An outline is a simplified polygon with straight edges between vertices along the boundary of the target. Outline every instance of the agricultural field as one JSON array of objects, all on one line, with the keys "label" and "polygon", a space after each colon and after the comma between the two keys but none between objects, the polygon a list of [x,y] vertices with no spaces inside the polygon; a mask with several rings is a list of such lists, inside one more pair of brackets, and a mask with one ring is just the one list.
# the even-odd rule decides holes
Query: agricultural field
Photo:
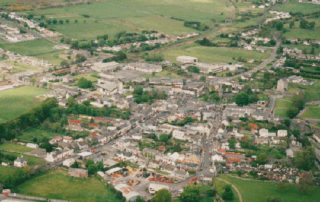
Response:
[{"label": "agricultural field", "polygon": [[37,138],[37,140],[41,140],[43,138],[47,138],[51,139],[53,137],[61,135],[61,134],[56,133],[40,129],[37,129],[33,128],[22,132],[22,134],[21,134],[17,137],[19,141],[26,142],[32,142],[34,138]]},{"label": "agricultural field", "polygon": [[23,194],[43,197],[50,198],[67,200],[83,202],[88,201],[106,201],[115,202],[119,201],[111,191],[107,189],[105,184],[95,177],[85,178],[75,178],[67,176],[65,171],[59,170],[55,171],[52,171],[43,175],[41,175],[29,180],[17,187],[16,192]]},{"label": "agricultural field", "polygon": [[30,148],[29,148],[25,146],[17,144],[6,142],[7,143],[0,144],[0,152],[1,150],[11,152],[17,152],[21,153],[30,152],[34,149]]},{"label": "agricultural field", "polygon": [[245,180],[240,179],[224,175],[220,177],[224,179],[235,185],[241,193],[243,201],[257,202],[266,201],[268,197],[277,197],[281,199],[281,201],[290,202],[303,202],[307,201],[310,202],[315,202],[319,201],[320,193],[320,188],[316,187],[310,195],[301,194],[295,185],[289,184],[287,190],[281,192],[278,188],[276,183],[268,182]]},{"label": "agricultural field", "polygon": [[240,57],[246,60],[249,59],[254,59],[260,61],[268,57],[269,53],[262,53],[254,51],[250,51],[238,48],[220,47],[207,47],[194,44],[189,44],[184,46],[183,46],[166,50],[161,52],[165,59],[171,62],[176,62],[176,57],[184,55],[187,56],[191,56],[199,58],[199,61],[208,63],[223,62],[227,63],[230,62],[237,62],[237,59]]},{"label": "agricultural field", "polygon": [[291,0],[287,3],[277,7],[276,10],[285,12],[300,13],[304,14],[308,14],[320,11],[319,6],[313,4],[303,3],[299,3],[298,0]]},{"label": "agricultural field", "polygon": [[4,49],[23,55],[28,56],[32,56],[36,57],[40,59],[46,60],[54,64],[60,64],[60,63],[63,59],[58,56],[64,51],[58,50],[56,50],[53,48],[55,44],[52,42],[45,39],[39,39],[37,40],[27,41],[23,42],[13,43],[8,43],[0,40],[0,48]]},{"label": "agricultural field", "polygon": [[144,0],[110,0],[101,2],[94,2],[90,4],[79,5],[59,8],[44,9],[27,12],[33,14],[38,18],[43,16],[47,19],[54,19],[61,20],[65,23],[50,24],[49,27],[69,37],[80,39],[90,39],[94,38],[98,35],[108,34],[110,37],[122,31],[133,32],[144,30],[155,30],[169,34],[174,35],[193,32],[194,30],[183,26],[183,21],[197,21],[211,25],[213,20],[220,22],[231,16],[234,9],[228,1],[218,0],[172,0],[168,1]]},{"label": "agricultural field", "polygon": [[38,87],[24,86],[26,87],[21,87],[7,90],[3,91],[0,91],[0,112],[1,110],[0,119],[0,123],[9,120],[13,119],[16,117],[29,110],[40,102],[41,101],[37,99],[34,97],[44,94],[48,92],[48,90],[46,89],[36,88]]},{"label": "agricultural field", "polygon": [[318,104],[314,105],[307,105],[306,107],[307,109],[303,112],[305,113],[302,113],[300,117],[302,118],[309,119],[320,119],[320,105],[316,105]]}]

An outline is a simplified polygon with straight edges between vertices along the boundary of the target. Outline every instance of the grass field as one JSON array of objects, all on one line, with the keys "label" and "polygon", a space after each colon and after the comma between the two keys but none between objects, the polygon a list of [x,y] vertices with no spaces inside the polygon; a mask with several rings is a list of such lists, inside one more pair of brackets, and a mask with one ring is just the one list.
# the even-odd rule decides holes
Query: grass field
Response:
[{"label": "grass field", "polygon": [[66,172],[59,170],[57,171],[52,171],[49,173],[39,176],[27,181],[21,185],[17,187],[16,191],[22,194],[38,196],[49,198],[59,199],[83,202],[90,201],[90,202],[101,201],[107,201],[114,202],[118,201],[113,193],[109,190],[106,187],[101,181],[94,177],[88,178],[87,179],[73,178],[66,175]]},{"label": "grass field", "polygon": [[318,5],[302,3],[299,3],[298,0],[290,0],[290,2],[282,5],[276,8],[276,10],[280,11],[289,12],[297,13],[299,12],[305,14],[313,13],[316,12],[320,11],[320,9]]},{"label": "grass field", "polygon": [[269,54],[267,53],[261,53],[254,51],[249,51],[242,49],[238,48],[216,47],[209,47],[201,46],[193,44],[189,44],[184,46],[183,46],[166,50],[161,52],[162,55],[164,55],[165,59],[171,62],[176,62],[176,57],[179,56],[185,55],[186,56],[191,56],[196,57],[198,58],[200,62],[214,63],[215,62],[236,62],[238,57],[242,57],[244,59],[250,59],[261,60],[267,58]]},{"label": "grass field", "polygon": [[[217,180],[214,180],[214,185],[216,190],[220,197],[223,194],[225,186],[228,185],[225,182]],[[239,198],[236,191],[232,188],[234,195],[234,200],[231,200],[234,202],[238,202],[239,200]]]},{"label": "grass field", "polygon": [[288,98],[284,98],[280,99],[277,99],[276,102],[274,112],[275,115],[281,117],[287,117],[287,111],[290,107],[292,105],[292,101]]},{"label": "grass field", "polygon": [[220,176],[233,184],[238,188],[241,193],[243,201],[258,202],[267,201],[267,197],[280,197],[281,201],[288,202],[315,202],[319,201],[320,195],[320,188],[318,187],[309,195],[302,194],[298,190],[294,185],[288,185],[288,189],[281,193],[278,189],[277,184],[270,182],[251,181],[243,180],[235,178],[228,176]]},{"label": "grass field", "polygon": [[300,116],[301,118],[314,119],[320,119],[320,105],[309,105],[304,113]]},{"label": "grass field", "polygon": [[29,129],[23,132],[22,133],[22,134],[18,136],[19,141],[26,142],[32,142],[33,138],[38,138],[36,139],[40,140],[45,137],[50,139],[50,138],[61,135],[56,133],[43,130],[39,129],[37,129],[31,128],[33,129]]},{"label": "grass field", "polygon": [[25,87],[21,87],[13,89],[6,90],[4,91],[0,91],[0,122],[3,122],[14,118],[29,110],[33,107],[37,105],[39,102],[35,97],[43,94],[49,91],[48,90],[34,87],[26,86]]},{"label": "grass field", "polygon": [[22,55],[29,56],[33,56],[41,59],[46,60],[54,64],[60,64],[61,60],[63,59],[59,58],[59,54],[63,52],[60,50],[56,50],[53,48],[55,44],[45,39],[39,39],[37,40],[27,41],[23,42],[13,43],[8,43],[0,40],[0,48],[14,52]]},{"label": "grass field", "polygon": [[[32,156],[27,155],[23,155],[24,158],[27,159],[27,164],[30,166],[34,166],[39,165],[37,166],[42,166],[46,165],[46,161],[44,159]],[[1,151],[2,153],[12,155],[16,157],[22,156],[20,152],[13,152]]]},{"label": "grass field", "polygon": [[45,9],[30,11],[37,16],[43,15],[47,18],[55,18],[58,20],[64,20],[69,19],[69,23],[50,25],[50,27],[67,36],[80,39],[85,39],[94,38],[98,35],[107,34],[111,36],[121,31],[139,31],[145,29],[150,30],[154,29],[161,32],[174,35],[190,32],[195,30],[183,27],[183,22],[174,18],[190,21],[197,21],[211,24],[213,19],[219,22],[232,15],[233,9],[228,1],[218,0],[167,0],[163,1],[149,0],[110,0],[101,2],[94,2],[90,4],[79,5],[60,8]]},{"label": "grass field", "polygon": [[32,148],[29,148],[25,146],[12,143],[6,142],[7,143],[0,144],[0,150],[12,152],[18,152],[20,153],[29,152],[33,150]]}]

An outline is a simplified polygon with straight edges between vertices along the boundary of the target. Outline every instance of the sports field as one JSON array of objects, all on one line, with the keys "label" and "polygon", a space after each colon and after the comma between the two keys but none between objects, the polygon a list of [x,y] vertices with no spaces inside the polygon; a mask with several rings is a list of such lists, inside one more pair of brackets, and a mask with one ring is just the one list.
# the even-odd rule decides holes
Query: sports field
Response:
[{"label": "sports field", "polygon": [[60,199],[74,201],[84,202],[89,201],[93,202],[97,201],[115,202],[119,201],[115,196],[110,190],[106,188],[105,184],[95,177],[85,178],[75,178],[67,176],[65,171],[58,170],[56,171],[52,171],[46,174],[39,176],[27,181],[21,185],[17,187],[16,191],[19,193],[28,195],[44,197],[54,199]]},{"label": "sports field", "polygon": [[183,26],[183,21],[197,21],[211,25],[213,20],[220,22],[233,14],[234,9],[228,1],[220,0],[167,0],[163,1],[149,0],[107,0],[109,1],[95,2],[87,4],[59,8],[43,9],[28,12],[33,14],[38,18],[43,15],[48,19],[55,19],[59,22],[61,19],[63,23],[49,24],[49,27],[54,29],[69,37],[80,39],[89,39],[94,38],[98,35],[108,34],[109,36],[113,36],[117,33],[122,31],[133,32],[144,30],[155,30],[169,34],[174,35],[193,32],[194,30]]},{"label": "sports field", "polygon": [[40,102],[41,101],[35,98],[35,97],[46,93],[49,90],[45,89],[37,88],[38,87],[24,86],[26,87],[22,87],[6,90],[4,91],[0,91],[0,122],[2,122],[13,119],[16,117],[29,110]]}]

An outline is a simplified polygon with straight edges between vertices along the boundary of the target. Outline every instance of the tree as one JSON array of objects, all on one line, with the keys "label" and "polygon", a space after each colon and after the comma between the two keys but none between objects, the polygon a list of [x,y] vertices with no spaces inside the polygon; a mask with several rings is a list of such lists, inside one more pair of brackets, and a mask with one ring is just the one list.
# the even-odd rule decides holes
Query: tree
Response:
[{"label": "tree", "polygon": [[241,92],[243,93],[238,93],[235,97],[235,101],[238,106],[244,106],[249,104],[249,97],[247,93]]},{"label": "tree", "polygon": [[228,200],[230,201],[234,199],[234,194],[230,185],[226,185],[225,188],[224,193],[223,191],[222,197],[224,200]]},{"label": "tree", "polygon": [[170,138],[169,137],[167,134],[161,134],[159,138],[160,141],[166,143],[167,144]]},{"label": "tree", "polygon": [[82,78],[79,79],[78,84],[77,84],[79,88],[83,88],[86,89],[94,87],[93,86],[92,82],[90,80],[86,80],[88,79],[82,77]]},{"label": "tree", "polygon": [[94,165],[89,165],[88,170],[88,174],[91,175],[95,174],[98,170],[98,168]]},{"label": "tree", "polygon": [[162,189],[158,191],[152,199],[151,202],[169,202],[173,201],[171,199],[171,193],[166,189]]},{"label": "tree", "polygon": [[309,146],[304,149],[300,151],[297,152],[295,158],[294,157],[294,162],[297,167],[297,168],[305,170],[310,170],[314,167],[314,163],[316,159],[315,153],[312,147],[310,146]]},{"label": "tree", "polygon": [[196,202],[200,201],[200,192],[199,188],[195,185],[188,185],[181,194],[180,196],[180,200],[183,202]]},{"label": "tree", "polygon": [[86,57],[80,54],[77,54],[76,57],[76,63],[80,63],[86,61]]},{"label": "tree", "polygon": [[267,202],[281,202],[281,198],[277,197],[268,197],[267,200]]},{"label": "tree", "polygon": [[294,21],[291,21],[289,25],[289,27],[291,30],[294,26]]},{"label": "tree", "polygon": [[198,67],[194,66],[190,66],[187,68],[189,72],[198,73],[200,72],[200,69]]},{"label": "tree", "polygon": [[262,165],[267,163],[268,162],[268,158],[266,153],[260,153],[259,155],[258,153],[257,159],[258,160],[256,160],[258,164]]}]

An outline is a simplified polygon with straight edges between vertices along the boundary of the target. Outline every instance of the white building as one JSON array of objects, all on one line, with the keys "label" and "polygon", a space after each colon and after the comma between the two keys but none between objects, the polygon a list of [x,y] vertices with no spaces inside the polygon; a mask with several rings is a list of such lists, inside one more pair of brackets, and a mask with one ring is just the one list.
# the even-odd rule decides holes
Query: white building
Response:
[{"label": "white building", "polygon": [[277,132],[277,136],[280,137],[287,137],[287,134],[288,136],[287,130],[278,130]]},{"label": "white building", "polygon": [[20,168],[27,166],[27,160],[21,156],[22,157],[18,157],[14,162],[14,166]]},{"label": "white building", "polygon": [[169,190],[169,187],[165,185],[162,184],[150,183],[148,189],[148,190],[150,194],[154,194],[158,191],[162,189],[166,189]]}]

